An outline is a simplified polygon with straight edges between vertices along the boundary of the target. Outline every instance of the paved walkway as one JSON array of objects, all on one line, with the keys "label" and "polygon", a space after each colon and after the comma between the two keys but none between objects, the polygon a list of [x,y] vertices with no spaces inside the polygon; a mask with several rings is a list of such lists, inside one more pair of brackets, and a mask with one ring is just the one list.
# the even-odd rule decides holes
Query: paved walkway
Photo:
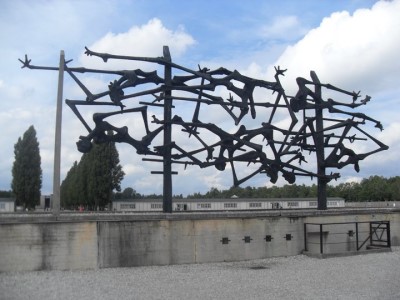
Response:
[{"label": "paved walkway", "polygon": [[0,299],[165,299],[353,299],[400,299],[400,247],[393,247],[393,252],[324,259],[311,258],[301,255],[292,257],[276,258],[239,262],[127,268],[118,268],[82,271],[49,271],[0,273]]}]

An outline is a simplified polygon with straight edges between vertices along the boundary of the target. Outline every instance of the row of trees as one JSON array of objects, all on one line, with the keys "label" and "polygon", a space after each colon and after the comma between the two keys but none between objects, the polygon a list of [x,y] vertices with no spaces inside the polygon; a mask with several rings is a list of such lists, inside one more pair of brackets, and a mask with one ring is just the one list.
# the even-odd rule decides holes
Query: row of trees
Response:
[{"label": "row of trees", "polygon": [[13,194],[11,190],[7,191],[3,190],[0,190],[0,198],[12,198]]},{"label": "row of trees", "polygon": [[[354,182],[346,183],[342,183],[336,186],[328,185],[327,190],[328,197],[343,197],[347,202],[370,201],[400,201],[400,176],[386,178],[379,176],[373,176],[363,179],[360,183]],[[247,187],[243,188],[237,187],[233,187],[227,190],[219,190],[216,188],[211,188],[206,194],[196,193],[187,196],[189,198],[229,198],[235,195],[241,198],[283,198],[312,197],[317,197],[317,185],[314,184],[310,186],[292,184],[294,185],[285,185],[281,187],[274,186],[269,188],[267,187]]]},{"label": "row of trees", "polygon": [[123,179],[125,174],[120,164],[119,155],[114,142],[109,142],[102,144],[94,144],[90,152],[83,154],[79,162],[75,161],[61,185],[61,206],[65,208],[72,209],[76,208],[81,205],[85,206],[88,210],[102,209],[110,203],[113,195],[113,190],[121,191],[120,183]]},{"label": "row of trees", "polygon": [[346,201],[352,202],[365,201],[400,201],[400,176],[385,178],[381,176],[371,176],[371,177],[364,179],[359,183],[353,182],[340,184],[335,188],[335,192],[337,195],[346,199]]},{"label": "row of trees", "polygon": [[[164,195],[160,194],[154,194],[156,193],[146,195],[138,193],[136,190],[130,187],[126,187],[122,192],[118,192],[114,193],[113,198],[114,199],[118,200],[119,199],[162,199]],[[181,194],[179,195],[173,195],[174,200],[175,199],[182,199],[183,195]]]},{"label": "row of trees", "polygon": [[[82,156],[79,162],[75,161],[61,185],[61,205],[65,208],[75,208],[82,205],[89,209],[105,208],[113,199],[162,198],[162,195],[142,195],[130,187],[121,191],[120,185],[125,175],[120,164],[119,155],[114,143],[110,142],[101,145],[94,144],[92,150]],[[14,146],[15,159],[12,170],[12,191],[1,191],[0,196],[5,197],[13,194],[16,199],[16,205],[31,209],[39,204],[42,181],[41,158],[35,128],[31,125]],[[342,197],[348,202],[367,201],[400,201],[400,176],[386,178],[379,176],[372,176],[359,182],[342,183],[335,186],[329,185],[327,189],[327,197]],[[310,186],[293,184],[280,187],[232,187],[227,190],[220,190],[213,188],[204,194],[199,193],[189,194],[187,198],[229,198],[235,195],[241,198],[276,198],[317,197],[317,186],[314,184]],[[175,195],[174,198],[183,198],[183,195]]]},{"label": "row of trees", "polygon": [[[379,176],[372,176],[362,180],[360,183],[356,182],[342,183],[336,186],[328,185],[327,190],[328,197],[343,197],[347,202],[370,201],[400,201],[400,176],[386,178]],[[200,193],[189,194],[187,198],[205,199],[214,198],[228,198],[235,196],[242,198],[294,198],[317,197],[317,185],[315,184],[309,186],[292,184],[293,185],[285,185],[281,187],[276,186],[268,187],[252,187],[248,186],[244,188],[238,187],[232,187],[226,190],[220,190],[214,187],[204,194]],[[114,199],[138,199],[151,198],[153,199],[162,198],[162,195],[142,195],[130,187],[125,189],[121,192],[114,195]],[[183,198],[183,195],[174,195],[173,199]]]},{"label": "row of trees", "polygon": [[[79,163],[75,162],[62,183],[61,188],[61,205],[66,208],[71,208],[80,205],[85,205],[88,209],[101,208],[107,205],[111,201],[113,190],[121,191],[120,184],[124,176],[123,168],[119,163],[119,155],[114,143],[107,143],[99,145],[93,145],[93,149],[88,153],[83,155]],[[41,160],[39,146],[34,126],[30,126],[26,132],[18,140],[14,147],[14,152],[15,158],[12,169],[12,176],[11,191],[0,191],[0,197],[9,197],[14,196],[16,200],[16,206],[22,206],[28,209],[33,209],[40,203],[40,199],[42,183],[42,177]]]}]

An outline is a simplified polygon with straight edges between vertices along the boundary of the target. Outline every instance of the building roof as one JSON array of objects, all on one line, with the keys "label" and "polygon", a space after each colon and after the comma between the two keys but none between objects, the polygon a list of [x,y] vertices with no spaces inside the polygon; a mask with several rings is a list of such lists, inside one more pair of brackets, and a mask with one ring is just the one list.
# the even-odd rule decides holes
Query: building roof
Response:
[{"label": "building roof", "polygon": [[[211,198],[207,199],[203,198],[199,199],[173,199],[173,203],[188,203],[209,202],[207,203],[214,202],[224,202],[228,203],[237,202],[278,202],[301,201],[317,201],[317,197],[312,197],[308,198]],[[119,202],[129,202],[134,203],[141,202],[145,202],[149,203],[154,202],[162,202],[164,199],[155,199],[142,198],[138,199],[114,199],[113,201],[114,203]],[[339,197],[328,197],[326,201],[344,201],[344,199]]]},{"label": "building roof", "polygon": [[15,202],[15,198],[0,198],[0,202]]}]

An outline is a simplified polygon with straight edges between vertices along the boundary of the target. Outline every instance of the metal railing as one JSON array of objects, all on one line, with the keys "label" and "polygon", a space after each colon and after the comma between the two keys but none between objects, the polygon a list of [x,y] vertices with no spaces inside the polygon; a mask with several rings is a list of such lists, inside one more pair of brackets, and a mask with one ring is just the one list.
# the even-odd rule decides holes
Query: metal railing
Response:
[{"label": "metal railing", "polygon": [[[304,223],[304,245],[305,251],[309,251],[311,246],[319,246],[319,253],[323,254],[325,248],[325,252],[334,253],[341,249],[339,252],[354,251],[360,251],[365,246],[366,249],[373,248],[391,248],[390,227],[390,221],[370,221],[368,222],[353,222],[331,223]],[[330,248],[336,249],[336,251],[331,249]]]}]

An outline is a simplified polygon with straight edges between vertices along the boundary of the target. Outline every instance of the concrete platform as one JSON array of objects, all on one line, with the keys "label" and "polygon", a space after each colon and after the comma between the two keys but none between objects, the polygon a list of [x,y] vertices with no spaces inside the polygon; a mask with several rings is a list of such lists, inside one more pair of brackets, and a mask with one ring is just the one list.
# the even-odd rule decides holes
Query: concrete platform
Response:
[{"label": "concrete platform", "polygon": [[139,213],[133,212],[125,213],[103,212],[61,212],[58,216],[54,216],[51,212],[9,213],[0,213],[0,224],[13,223],[37,223],[60,222],[77,222],[81,221],[85,222],[108,221],[123,221],[168,220],[205,220],[216,219],[239,218],[288,217],[296,218],[297,217],[308,217],[331,216],[345,215],[366,214],[372,215],[377,214],[393,214],[400,213],[400,207],[394,208],[344,208],[323,210],[307,209],[279,210],[247,211],[217,211],[195,212],[175,212],[171,213],[151,212],[145,212]]},{"label": "concrete platform", "polygon": [[[346,209],[330,209],[325,211],[309,210],[236,211],[216,212],[175,212],[170,214],[154,213],[61,213],[58,217],[48,213],[0,214],[0,271],[67,270],[78,270],[120,267],[127,267],[236,261],[241,261],[283,256],[297,256],[305,249],[304,234],[304,223],[329,223],[390,221],[392,246],[400,246],[400,208],[363,209]],[[354,243],[349,239],[344,246],[350,249]],[[312,249],[316,254],[319,249]],[[335,248],[335,252],[344,252],[339,250]]]},{"label": "concrete platform", "polygon": [[379,253],[349,257],[335,257],[323,260],[308,257],[304,255],[234,262],[137,267],[133,268],[115,268],[75,271],[6,272],[0,273],[0,298],[5,299],[31,300],[54,299],[61,300],[68,299],[93,300],[133,299],[137,300],[160,299],[166,300],[185,299],[197,300],[212,299],[228,300],[237,299],[296,299],[319,300],[355,299],[372,300],[378,299],[393,300],[400,299],[399,279],[400,275],[400,247],[393,247],[393,252]]},{"label": "concrete platform", "polygon": [[392,248],[382,248],[378,249],[373,249],[358,251],[351,251],[336,253],[322,253],[324,254],[316,253],[312,253],[308,251],[303,251],[302,254],[307,256],[309,257],[322,259],[338,257],[343,257],[360,255],[375,254],[379,253],[392,252]]}]

